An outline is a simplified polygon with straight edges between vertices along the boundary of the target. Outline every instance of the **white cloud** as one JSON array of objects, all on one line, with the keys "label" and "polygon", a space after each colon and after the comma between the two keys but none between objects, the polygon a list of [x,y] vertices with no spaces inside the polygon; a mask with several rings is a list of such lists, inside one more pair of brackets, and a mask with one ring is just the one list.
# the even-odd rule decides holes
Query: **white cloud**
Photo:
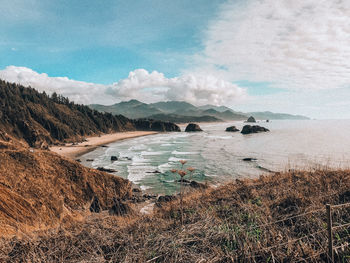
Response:
[{"label": "white cloud", "polygon": [[25,67],[7,66],[4,70],[0,70],[0,78],[9,82],[17,83],[26,86],[30,86],[42,92],[43,91],[47,92],[50,94],[54,92],[61,94],[70,98],[70,99],[79,103],[91,103],[94,99],[99,100],[101,99],[100,90],[104,90],[105,86],[96,84],[83,82],[79,81],[71,80],[66,77],[50,77],[45,73],[40,74],[36,72],[31,69]]},{"label": "white cloud", "polygon": [[128,77],[110,85],[97,84],[71,80],[66,77],[50,77],[44,73],[40,74],[28,68],[22,67],[8,66],[4,70],[0,70],[0,78],[10,82],[18,83],[26,86],[30,86],[39,90],[51,93],[54,91],[65,96],[78,103],[90,104],[95,103],[110,104],[124,100],[135,99],[147,102],[153,102],[163,100],[182,100],[199,105],[208,103],[217,105],[230,104],[241,100],[247,97],[245,90],[229,82],[224,81],[211,76],[202,76],[188,75],[172,78],[167,78],[161,73],[154,71],[150,73],[143,69],[138,69],[129,73]]},{"label": "white cloud", "polygon": [[283,0],[237,1],[231,0],[223,5],[217,18],[209,24],[205,34],[204,45],[205,49],[194,57],[197,72],[208,72],[222,77],[230,81],[241,80],[272,82],[277,87],[292,89],[325,89],[346,87],[350,84],[350,0]]},{"label": "white cloud", "polygon": [[245,90],[229,82],[223,81],[211,76],[197,76],[189,74],[173,78],[167,78],[161,73],[154,71],[150,73],[143,69],[139,69],[129,73],[128,79],[123,79],[109,87],[108,93],[117,97],[120,96],[124,98],[140,98],[147,102],[158,100],[181,100],[200,105],[210,103],[210,104],[221,105],[230,104],[246,98],[246,94]]}]

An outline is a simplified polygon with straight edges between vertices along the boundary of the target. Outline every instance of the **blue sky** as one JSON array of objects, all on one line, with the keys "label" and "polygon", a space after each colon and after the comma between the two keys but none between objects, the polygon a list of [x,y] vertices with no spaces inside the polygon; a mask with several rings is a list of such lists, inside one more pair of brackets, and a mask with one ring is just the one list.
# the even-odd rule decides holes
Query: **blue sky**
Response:
[{"label": "blue sky", "polygon": [[136,68],[143,68],[149,71],[158,70],[170,77],[178,75],[185,62],[183,57],[198,51],[201,47],[201,30],[214,15],[218,7],[224,1],[200,0],[188,1],[184,0],[120,1],[107,0],[103,1],[70,0],[64,1],[31,1],[2,1],[1,6],[8,15],[2,18],[0,23],[1,41],[1,54],[0,69],[10,65],[24,66],[39,72],[44,72],[52,76],[67,76],[73,79],[107,84],[116,81],[127,76],[130,71]]},{"label": "blue sky", "polygon": [[110,104],[134,98],[147,102],[162,100],[185,100],[194,104],[221,104],[243,111],[261,111],[265,110],[307,115],[313,118],[350,118],[350,18],[350,4],[346,1],[320,0],[192,0],[161,0],[115,1],[65,0],[56,1],[38,0],[0,0],[2,15],[0,19],[0,78],[50,92],[56,91],[80,103],[97,103]]}]

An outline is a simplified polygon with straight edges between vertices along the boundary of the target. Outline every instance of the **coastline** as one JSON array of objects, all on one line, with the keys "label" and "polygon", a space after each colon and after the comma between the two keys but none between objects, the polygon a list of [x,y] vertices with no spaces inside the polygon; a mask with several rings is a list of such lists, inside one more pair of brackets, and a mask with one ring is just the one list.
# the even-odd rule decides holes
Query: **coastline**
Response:
[{"label": "coastline", "polygon": [[121,140],[157,134],[159,132],[149,131],[132,131],[128,132],[119,132],[110,134],[106,134],[99,137],[100,136],[86,137],[87,141],[73,145],[72,144],[63,146],[53,146],[49,148],[51,151],[56,153],[60,155],[71,159],[75,159],[82,155],[94,150],[95,149],[100,146]]}]

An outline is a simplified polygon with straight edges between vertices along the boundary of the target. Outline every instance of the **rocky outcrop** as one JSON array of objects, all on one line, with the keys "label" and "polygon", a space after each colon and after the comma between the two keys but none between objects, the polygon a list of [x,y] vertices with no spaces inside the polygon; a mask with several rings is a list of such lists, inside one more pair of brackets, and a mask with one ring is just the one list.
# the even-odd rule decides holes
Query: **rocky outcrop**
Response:
[{"label": "rocky outcrop", "polygon": [[268,132],[269,130],[263,127],[256,125],[250,126],[252,125],[245,125],[242,130],[241,133],[243,134],[247,134],[263,132]]},{"label": "rocky outcrop", "polygon": [[164,196],[159,196],[157,200],[157,202],[164,203],[164,202],[168,202],[172,201],[176,199],[176,197],[171,195],[166,195]]},{"label": "rocky outcrop", "polygon": [[164,203],[170,202],[177,199],[177,197],[172,195],[167,195],[163,196],[159,196],[155,204],[157,205],[155,206],[162,207],[163,204],[164,206]]},{"label": "rocky outcrop", "polygon": [[185,132],[198,132],[202,131],[202,130],[198,124],[197,124],[192,123],[188,124],[185,130]]},{"label": "rocky outcrop", "polygon": [[190,183],[190,187],[198,189],[205,189],[209,187],[205,184],[194,181],[191,181]]},{"label": "rocky outcrop", "polygon": [[191,188],[204,189],[209,187],[206,184],[200,183],[196,181],[192,181],[184,179],[182,181],[181,179],[177,181],[180,183],[182,183],[186,186],[193,187]]},{"label": "rocky outcrop", "polygon": [[231,127],[226,128],[226,132],[237,132],[240,130],[238,129],[234,126],[229,126]]},{"label": "rocky outcrop", "polygon": [[118,172],[116,170],[102,167],[98,167],[97,170],[104,172],[113,173],[114,172]]},{"label": "rocky outcrop", "polygon": [[157,121],[144,119],[134,120],[134,124],[137,130],[150,131],[169,132],[180,132],[181,130],[179,126],[173,123],[169,122],[167,122]]},{"label": "rocky outcrop", "polygon": [[247,120],[246,122],[253,123],[257,122],[256,121],[254,117],[252,116],[250,116]]},{"label": "rocky outcrop", "polygon": [[255,161],[258,159],[254,158],[248,157],[247,158],[243,158],[242,160],[248,162]]},{"label": "rocky outcrop", "polygon": [[111,156],[111,161],[117,161],[118,159],[118,157],[116,156]]}]

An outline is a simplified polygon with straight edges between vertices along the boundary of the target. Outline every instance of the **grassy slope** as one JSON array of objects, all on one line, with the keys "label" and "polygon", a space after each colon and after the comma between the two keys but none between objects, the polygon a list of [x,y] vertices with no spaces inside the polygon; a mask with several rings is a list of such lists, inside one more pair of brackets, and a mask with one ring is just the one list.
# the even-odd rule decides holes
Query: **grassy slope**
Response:
[{"label": "grassy slope", "polygon": [[33,230],[41,228],[49,228],[65,222],[72,223],[74,217],[79,217],[79,213],[84,213],[88,208],[93,197],[97,195],[103,208],[112,205],[112,200],[114,196],[121,197],[129,196],[131,189],[131,183],[128,181],[110,174],[91,169],[86,168],[76,162],[71,161],[49,151],[39,150],[34,151],[24,145],[17,143],[0,141],[0,232],[2,235],[11,234],[21,231]]},{"label": "grassy slope", "polygon": [[[179,206],[176,201],[162,208],[157,209],[152,216],[136,216],[128,219],[101,217],[65,229],[41,233],[22,239],[4,240],[0,247],[0,257],[13,262],[26,261],[39,262],[50,262],[54,261],[69,262],[145,262],[149,259],[153,262],[283,262],[293,262],[315,256],[315,263],[325,259],[324,253],[327,242],[325,231],[325,218],[324,207],[326,203],[336,204],[350,201],[350,171],[314,171],[312,172],[299,172],[279,173],[269,176],[262,176],[258,179],[240,180],[214,189],[190,193],[185,199],[185,215],[184,226],[179,226]],[[333,214],[335,223],[350,222],[350,214],[346,211]],[[339,232],[339,238],[349,239],[347,232]],[[307,212],[305,215],[286,220],[282,219]],[[302,237],[318,231],[322,232],[306,238]]]}]

